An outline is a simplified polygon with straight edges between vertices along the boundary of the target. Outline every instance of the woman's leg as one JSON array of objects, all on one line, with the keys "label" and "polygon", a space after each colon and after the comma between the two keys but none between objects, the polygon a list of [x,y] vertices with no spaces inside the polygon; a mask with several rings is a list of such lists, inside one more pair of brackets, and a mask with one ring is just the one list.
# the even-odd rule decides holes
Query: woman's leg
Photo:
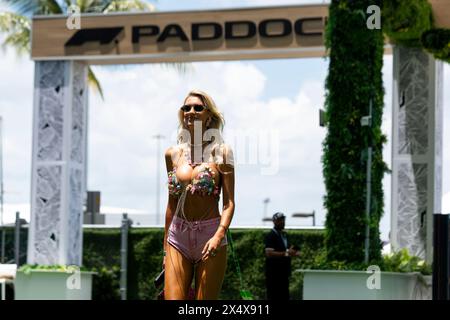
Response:
[{"label": "woman's leg", "polygon": [[192,263],[175,248],[170,243],[167,247],[165,267],[165,271],[164,300],[187,300],[189,289],[191,285],[194,267]]},{"label": "woman's leg", "polygon": [[195,300],[217,300],[221,289],[227,265],[227,246],[225,245],[217,249],[217,253],[215,257],[210,256],[204,261],[200,261],[197,265],[195,273],[196,273],[195,280]]}]

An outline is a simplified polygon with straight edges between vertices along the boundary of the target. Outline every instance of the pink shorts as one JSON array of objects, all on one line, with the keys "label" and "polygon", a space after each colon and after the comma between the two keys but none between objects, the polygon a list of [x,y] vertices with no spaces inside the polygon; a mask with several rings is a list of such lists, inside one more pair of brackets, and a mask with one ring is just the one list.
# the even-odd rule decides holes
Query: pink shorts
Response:
[{"label": "pink shorts", "polygon": [[[169,228],[167,241],[193,263],[196,263],[200,261],[202,257],[202,251],[207,241],[213,237],[217,230],[220,223],[220,217],[207,220],[191,221],[187,221],[175,215]],[[222,239],[221,246],[227,245],[227,239],[226,236]]]}]

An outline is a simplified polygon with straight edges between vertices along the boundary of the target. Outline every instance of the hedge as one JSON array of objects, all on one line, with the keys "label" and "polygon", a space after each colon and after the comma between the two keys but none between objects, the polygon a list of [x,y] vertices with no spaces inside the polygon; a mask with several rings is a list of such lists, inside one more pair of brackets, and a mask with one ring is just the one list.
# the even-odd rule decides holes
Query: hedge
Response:
[{"label": "hedge", "polygon": [[[89,268],[95,268],[100,274],[94,278],[93,291],[93,300],[120,300],[119,284],[120,274],[120,231],[116,229],[85,229],[84,234],[84,248],[83,265]],[[161,270],[163,230],[154,228],[144,229],[132,229],[129,234],[128,285],[128,298],[142,300],[155,299],[158,293],[153,284],[153,280]],[[235,250],[243,278],[244,289],[250,291],[254,299],[265,299],[264,250],[264,237],[268,230],[254,229],[232,230],[232,237]],[[323,252],[323,231],[301,230],[287,230],[291,243],[299,246],[302,253],[301,257],[293,258],[292,269],[301,269],[314,268],[315,259]],[[226,299],[237,300],[241,299],[239,291],[239,280],[229,246],[228,247],[228,264],[220,299]],[[302,277],[300,273],[293,272],[290,287],[292,299],[302,299]]]},{"label": "hedge", "polygon": [[[98,275],[93,277],[93,300],[120,300],[120,244],[121,236],[119,228],[107,229],[88,228],[83,230],[83,267],[97,271]],[[141,300],[156,299],[157,291],[153,284],[153,280],[161,270],[163,230],[158,228],[130,228],[128,240],[128,299]],[[244,289],[249,291],[255,299],[265,299],[264,250],[264,237],[270,229],[232,229],[232,238],[243,279]],[[324,232],[319,230],[287,230],[290,242],[300,248],[302,255],[292,260],[292,270],[299,269],[310,269],[320,267],[319,257],[323,256],[324,248]],[[236,266],[232,258],[230,247],[228,245],[228,264],[220,299],[226,299],[237,300],[241,299],[239,291],[239,281],[236,271]],[[293,272],[290,285],[291,299],[302,299],[302,277],[300,273]],[[6,240],[6,260],[14,259],[14,229],[7,229]],[[21,232],[21,265],[26,264],[26,254],[28,230],[23,228]]]},{"label": "hedge", "polygon": [[[93,300],[120,300],[119,284],[120,272],[120,229],[114,229],[84,229],[84,235],[83,268],[95,270],[99,273],[94,277],[93,294]],[[153,280],[160,270],[162,259],[161,243],[163,234],[161,229],[152,228],[146,229],[136,229],[132,228],[129,233],[128,286],[128,299],[155,299],[157,294],[153,284]],[[255,299],[265,299],[264,258],[264,249],[263,240],[268,231],[267,229],[241,229],[232,231],[233,242],[243,277],[244,289],[249,291]],[[366,270],[368,265],[362,264],[340,263],[327,261],[323,243],[324,239],[324,232],[309,230],[291,230],[287,229],[291,243],[300,247],[301,256],[292,260],[292,269],[327,269],[350,270]],[[382,271],[401,272],[421,272],[425,274],[431,274],[431,266],[427,265],[417,257],[410,256],[407,251],[403,250],[393,255],[385,256],[379,265]],[[228,267],[220,299],[227,299],[236,300],[240,299],[239,290],[239,280],[236,273],[236,266],[231,256],[230,246],[228,246]],[[301,273],[293,272],[291,279],[290,290],[292,299],[302,299],[302,292],[303,278]],[[13,249],[14,229],[8,229],[6,237],[6,259],[12,259],[14,255]],[[27,229],[21,229],[21,251],[24,255],[21,259],[22,266],[26,261]]]}]

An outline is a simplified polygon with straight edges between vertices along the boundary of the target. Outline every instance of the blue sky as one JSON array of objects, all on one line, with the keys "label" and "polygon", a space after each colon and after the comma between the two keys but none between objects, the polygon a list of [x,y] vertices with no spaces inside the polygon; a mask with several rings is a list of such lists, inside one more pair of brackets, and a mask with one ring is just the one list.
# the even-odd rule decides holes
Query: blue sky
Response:
[{"label": "blue sky", "polygon": [[[265,156],[259,155],[256,163],[247,163],[243,153],[235,155],[240,161],[236,168],[236,210],[233,225],[262,225],[263,199],[269,196],[268,215],[278,210],[288,214],[287,225],[310,225],[310,221],[290,218],[291,213],[301,211],[305,212],[315,210],[317,214],[317,224],[322,225],[326,216],[321,202],[325,191],[323,183],[320,158],[325,129],[318,125],[318,113],[323,104],[324,82],[327,72],[328,60],[321,58],[297,59],[192,63],[184,74],[172,68],[159,65],[140,65],[123,68],[94,66],[93,68],[103,85],[105,93],[105,102],[91,91],[89,101],[88,189],[102,191],[102,207],[106,211],[116,208],[128,208],[142,211],[154,219],[157,184],[160,191],[160,211],[164,213],[167,196],[162,148],[158,154],[155,141],[152,136],[159,133],[167,137],[161,143],[163,149],[173,144],[177,124],[176,113],[186,93],[193,88],[203,89],[213,96],[226,118],[225,138],[232,144],[236,141],[236,134],[249,134],[261,141],[269,132],[278,134],[277,170],[275,174],[263,174]],[[4,120],[4,150],[5,220],[12,220],[15,210],[27,211],[24,206],[29,202],[30,192],[32,101],[34,65],[28,57],[16,58],[11,50],[0,54],[0,114]],[[320,3],[324,1],[280,1],[260,0],[188,1],[160,0],[155,3],[159,11],[204,9],[278,5],[298,3]],[[383,131],[390,137],[384,152],[385,161],[390,164],[392,56],[385,56],[383,72],[386,93]],[[381,223],[382,238],[386,240],[390,224],[390,176],[384,178],[385,202],[385,214]],[[444,166],[444,194],[450,191],[449,181]],[[450,83],[450,69],[448,64],[445,68],[445,87]],[[159,159],[161,180],[156,182],[156,168]],[[450,160],[448,149],[444,145],[444,164]],[[449,108],[449,93],[445,94],[445,112]],[[448,123],[448,111],[443,122]]]}]

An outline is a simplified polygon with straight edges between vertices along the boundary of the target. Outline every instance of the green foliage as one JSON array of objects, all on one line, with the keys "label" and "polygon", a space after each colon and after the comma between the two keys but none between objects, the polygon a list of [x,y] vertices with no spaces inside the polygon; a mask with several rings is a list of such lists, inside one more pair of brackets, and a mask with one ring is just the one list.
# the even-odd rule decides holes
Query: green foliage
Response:
[{"label": "green foliage", "polygon": [[[379,235],[379,222],[383,213],[383,199],[382,180],[387,167],[382,158],[382,149],[386,139],[381,130],[384,90],[382,84],[383,33],[379,30],[369,30],[366,25],[366,7],[371,4],[380,5],[380,1],[333,1],[330,7],[330,12],[326,32],[326,45],[329,52],[329,68],[326,84],[325,112],[328,120],[327,135],[323,144],[323,171],[326,189],[324,204],[327,210],[325,242],[326,246],[326,257],[328,261],[341,261],[346,264],[361,263],[364,259],[364,241],[366,224],[370,225],[370,259],[377,261],[381,259],[381,243]],[[372,159],[371,210],[370,221],[366,220],[365,214],[366,196],[366,174],[367,150],[370,142],[372,146]],[[361,127],[360,119],[369,114],[369,105],[372,97],[372,127]]]},{"label": "green foliage", "polygon": [[383,263],[382,267],[383,271],[398,272],[419,272],[425,275],[432,275],[432,267],[429,265],[422,259],[416,256],[411,256],[406,248],[405,248],[397,252],[387,255],[383,256]]},{"label": "green foliage", "polygon": [[372,265],[376,265],[381,266],[383,265],[381,258],[377,260],[371,260],[367,265],[363,262],[350,262],[339,260],[329,260],[325,250],[318,255],[316,257],[314,261],[314,269],[323,270],[350,270],[363,271],[367,270],[368,266]]},{"label": "green foliage", "polygon": [[120,300],[120,268],[117,264],[112,266],[103,266],[95,267],[91,270],[97,273],[93,278],[93,285],[92,300],[101,300],[105,301],[114,300]]},{"label": "green foliage", "polygon": [[290,287],[291,299],[303,299],[303,274],[295,271],[295,270],[308,269],[316,269],[315,264],[318,256],[323,255],[325,251],[324,242],[324,233],[315,231],[299,231],[290,231],[289,235],[291,243],[299,246],[300,250],[300,257],[292,259],[292,270],[293,270],[290,283]]},{"label": "green foliage", "polygon": [[76,270],[83,271],[93,271],[83,266],[79,267],[80,266],[68,265],[40,265],[36,264],[32,265],[28,264],[26,264],[19,267],[18,271],[28,275],[29,274],[33,271],[54,271],[72,273],[76,271]]},{"label": "green foliage", "polygon": [[365,271],[369,268],[367,267],[375,265],[380,267],[380,271],[391,272],[399,272],[403,273],[414,272],[418,272],[424,275],[428,275],[432,274],[432,267],[419,257],[410,255],[407,249],[405,248],[395,253],[384,255],[379,260],[373,260],[366,264],[362,262],[351,262],[332,260],[334,261],[327,260],[326,251],[323,251],[316,255],[313,263],[314,269],[323,270],[348,270]]},{"label": "green foliage", "polygon": [[393,43],[399,44],[408,47],[421,47],[433,54],[435,58],[448,62],[450,62],[450,29],[441,29],[433,27],[433,19],[432,8],[430,4],[427,0],[411,0],[407,1],[399,0],[388,0],[383,2],[382,18],[383,22],[383,30]]},{"label": "green foliage", "polygon": [[[15,263],[15,227],[6,228],[0,232],[5,232],[5,254],[4,259],[5,257],[5,263]],[[28,229],[22,228],[20,232],[20,239],[19,252],[20,254],[19,265],[23,265],[27,263],[26,257],[27,251]]]},{"label": "green foliage", "polygon": [[432,9],[427,0],[410,0],[406,1],[402,0],[391,0],[387,1],[383,1],[382,16],[383,26],[383,30],[390,39],[395,43],[402,44],[406,46],[421,46],[420,41],[421,35],[432,27]]},{"label": "green foliage", "polygon": [[120,231],[108,229],[85,229],[83,233],[83,264],[99,273],[93,279],[93,292],[92,296],[93,300],[120,300]]},{"label": "green foliage", "polygon": [[435,58],[443,60],[450,63],[450,29],[430,29],[422,34],[421,41],[424,48],[435,56]]},{"label": "green foliage", "polygon": [[132,274],[129,274],[128,282],[129,284],[129,299],[142,299],[146,300],[153,299],[157,296],[158,292],[154,286],[154,279],[162,271],[163,251],[163,229],[135,229],[130,233],[129,240],[129,270],[133,270]]}]

